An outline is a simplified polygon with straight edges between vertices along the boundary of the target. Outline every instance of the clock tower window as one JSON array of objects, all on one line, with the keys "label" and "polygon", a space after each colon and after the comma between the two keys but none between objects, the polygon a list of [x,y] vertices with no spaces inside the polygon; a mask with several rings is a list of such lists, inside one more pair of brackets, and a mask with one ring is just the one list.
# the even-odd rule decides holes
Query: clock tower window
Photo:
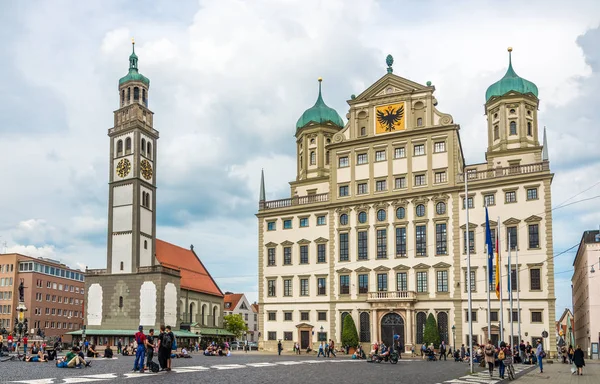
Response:
[{"label": "clock tower window", "polygon": [[146,150],[146,141],[143,137],[142,139],[141,142],[141,153],[143,153],[144,154]]},{"label": "clock tower window", "polygon": [[149,141],[147,144],[147,157],[151,159],[152,157],[152,145]]},{"label": "clock tower window", "polygon": [[509,125],[510,131],[510,135],[517,135],[517,126],[515,121],[511,121]]},{"label": "clock tower window", "polygon": [[127,154],[131,153],[131,139],[129,136],[125,141],[125,153]]},{"label": "clock tower window", "polygon": [[122,140],[118,140],[117,143],[117,156],[121,156],[123,152],[123,142]]},{"label": "clock tower window", "polygon": [[121,92],[121,106],[124,106],[125,102],[125,92],[124,88]]},{"label": "clock tower window", "polygon": [[144,249],[147,249],[148,244],[147,240],[144,240]]},{"label": "clock tower window", "polygon": [[134,87],[134,101],[139,101],[139,98],[140,94],[139,89],[138,87]]}]

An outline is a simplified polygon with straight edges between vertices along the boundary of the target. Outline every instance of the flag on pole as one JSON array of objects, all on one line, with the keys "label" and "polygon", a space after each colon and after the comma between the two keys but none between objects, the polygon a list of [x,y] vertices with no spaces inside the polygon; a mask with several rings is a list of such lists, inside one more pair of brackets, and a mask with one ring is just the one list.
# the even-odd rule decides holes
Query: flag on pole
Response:
[{"label": "flag on pole", "polygon": [[499,300],[500,298],[500,273],[501,269],[500,262],[500,253],[498,241],[498,233],[496,233],[496,248],[495,246],[496,252],[496,269],[495,273],[496,277],[496,295]]},{"label": "flag on pole", "polygon": [[488,257],[488,281],[491,283],[493,280],[493,264],[494,250],[495,248],[493,244],[491,231],[487,207],[485,208],[486,216],[486,242]]}]

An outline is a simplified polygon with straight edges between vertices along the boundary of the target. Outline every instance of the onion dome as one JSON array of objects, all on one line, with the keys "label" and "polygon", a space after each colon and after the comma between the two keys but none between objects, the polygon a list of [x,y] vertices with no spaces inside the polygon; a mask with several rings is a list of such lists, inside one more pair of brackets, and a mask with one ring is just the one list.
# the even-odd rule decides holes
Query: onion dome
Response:
[{"label": "onion dome", "polygon": [[135,53],[135,43],[132,38],[132,53],[129,58],[129,62],[130,64],[129,69],[129,73],[125,76],[120,79],[119,82],[120,85],[129,81],[134,81],[141,82],[147,86],[149,86],[149,79],[138,72],[138,57]]},{"label": "onion dome", "polygon": [[486,92],[486,102],[490,100],[493,97],[500,97],[512,91],[524,94],[530,93],[537,97],[538,95],[538,88],[534,83],[520,77],[516,74],[512,66],[511,56],[512,48],[508,48],[509,56],[509,66],[507,71],[503,78],[489,87]]},{"label": "onion dome", "polygon": [[297,130],[302,128],[311,123],[320,124],[330,123],[342,127],[344,126],[343,120],[340,116],[334,109],[327,106],[322,99],[321,86],[322,78],[319,78],[319,91],[317,100],[314,106],[306,110],[298,120],[296,126]]}]

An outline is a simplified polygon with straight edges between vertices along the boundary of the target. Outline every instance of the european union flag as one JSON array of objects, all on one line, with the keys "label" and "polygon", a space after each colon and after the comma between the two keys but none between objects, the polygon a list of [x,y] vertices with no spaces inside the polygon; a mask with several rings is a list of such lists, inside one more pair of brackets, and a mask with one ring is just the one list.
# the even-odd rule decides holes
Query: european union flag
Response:
[{"label": "european union flag", "polygon": [[493,261],[494,249],[490,225],[489,221],[488,210],[485,206],[486,218],[486,242],[488,258],[488,267],[489,283],[494,282],[493,271]]}]

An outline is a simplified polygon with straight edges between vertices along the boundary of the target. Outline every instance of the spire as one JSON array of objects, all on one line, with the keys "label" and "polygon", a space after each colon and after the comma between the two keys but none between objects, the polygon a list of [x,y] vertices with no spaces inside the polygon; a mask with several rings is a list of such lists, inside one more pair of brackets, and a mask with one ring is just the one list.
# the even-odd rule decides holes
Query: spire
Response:
[{"label": "spire", "polygon": [[543,144],[542,157],[542,161],[549,161],[548,147],[547,140],[546,131],[546,127],[544,127],[543,136]]},{"label": "spire", "polygon": [[138,58],[136,54],[135,53],[135,41],[133,37],[132,40],[132,53],[129,58],[130,64],[129,70],[137,70],[137,64]]},{"label": "spire", "polygon": [[393,69],[392,66],[394,61],[392,55],[390,54],[388,54],[386,58],[386,63],[388,67],[387,69],[387,73],[393,73]]},{"label": "spire", "polygon": [[512,47],[508,47],[509,59],[509,64],[506,75],[504,76],[506,77],[510,76],[511,77],[516,77],[518,76],[515,72],[512,66]]},{"label": "spire", "polygon": [[266,199],[265,187],[264,178],[264,171],[265,170],[261,169],[261,176],[260,189],[259,202],[264,202]]},{"label": "spire", "polygon": [[319,77],[318,80],[319,85],[319,89],[317,101],[316,100],[315,106],[318,106],[325,105],[325,104],[322,97],[322,91],[321,87],[322,81],[323,80],[322,77]]}]

